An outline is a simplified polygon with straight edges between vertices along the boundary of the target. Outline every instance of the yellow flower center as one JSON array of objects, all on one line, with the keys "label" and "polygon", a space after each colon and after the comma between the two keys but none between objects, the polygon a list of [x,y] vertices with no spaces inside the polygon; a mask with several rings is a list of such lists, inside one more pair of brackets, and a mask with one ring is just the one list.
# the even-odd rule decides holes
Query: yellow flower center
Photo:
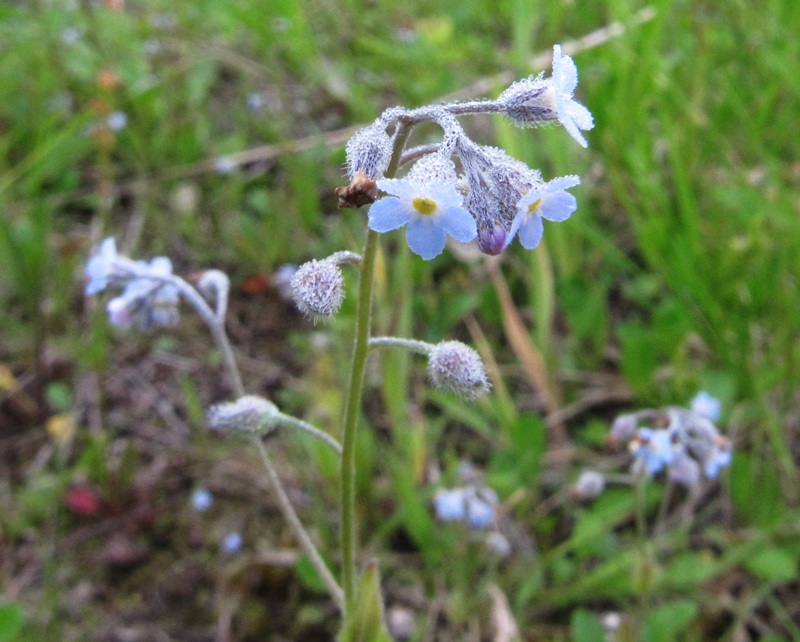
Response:
[{"label": "yellow flower center", "polygon": [[412,202],[413,206],[420,214],[427,215],[433,214],[437,210],[436,202],[430,198],[424,197],[418,197],[414,198]]},{"label": "yellow flower center", "polygon": [[540,198],[535,201],[530,205],[528,207],[528,214],[533,214],[537,208],[538,208],[541,203],[542,199]]}]

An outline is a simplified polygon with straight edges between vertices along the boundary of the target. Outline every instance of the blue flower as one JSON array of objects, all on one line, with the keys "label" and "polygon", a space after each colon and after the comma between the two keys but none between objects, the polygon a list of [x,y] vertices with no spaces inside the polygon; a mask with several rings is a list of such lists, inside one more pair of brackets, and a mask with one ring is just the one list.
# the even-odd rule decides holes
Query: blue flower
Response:
[{"label": "blue flower", "polygon": [[93,256],[88,262],[85,269],[85,273],[89,277],[89,281],[85,289],[85,295],[92,295],[104,290],[107,286],[111,275],[114,269],[114,262],[117,258],[116,246],[114,238],[110,237],[104,240],[101,244],[98,253]]},{"label": "blue flower", "polygon": [[223,538],[222,545],[223,550],[228,553],[233,553],[237,551],[241,548],[242,543],[242,539],[241,535],[237,532],[230,532]]},{"label": "blue flower", "polygon": [[485,528],[489,526],[494,519],[495,512],[492,504],[476,495],[470,498],[467,504],[467,510],[466,521],[469,526],[473,528]]},{"label": "blue flower", "polygon": [[382,179],[377,181],[378,187],[392,196],[382,198],[372,205],[369,212],[369,228],[382,233],[397,229],[408,223],[406,238],[411,250],[426,260],[432,259],[443,251],[448,233],[460,242],[471,242],[477,235],[476,223],[467,210],[463,208],[462,198],[453,185],[437,182],[418,184],[406,179]]},{"label": "blue flower", "polygon": [[635,456],[644,462],[647,473],[651,475],[658,473],[664,466],[672,463],[674,456],[674,449],[672,441],[672,433],[667,430],[654,430],[647,428],[641,428],[631,446]]},{"label": "blue flower", "polygon": [[460,488],[453,489],[444,489],[439,491],[434,498],[434,509],[438,519],[444,521],[455,521],[464,519],[466,514],[465,499],[464,489]]},{"label": "blue flower", "polygon": [[570,56],[561,53],[561,45],[554,45],[554,51],[552,79],[554,84],[555,94],[555,101],[558,119],[576,141],[584,147],[588,147],[588,143],[579,131],[592,129],[594,125],[593,118],[589,110],[572,98],[578,81],[577,69],[574,62]]},{"label": "blue flower", "polygon": [[721,414],[721,401],[706,391],[701,391],[690,401],[690,409],[696,414],[713,422],[717,421]]},{"label": "blue flower", "polygon": [[211,494],[206,488],[199,488],[191,495],[191,503],[194,510],[201,512],[205,511],[211,506],[213,499]]},{"label": "blue flower", "polygon": [[174,285],[164,282],[164,277],[172,277],[172,263],[168,257],[155,257],[149,264],[144,261],[130,262],[135,270],[135,276],[130,277],[121,295],[108,302],[107,308],[110,324],[122,327],[136,327],[143,330],[155,327],[166,327],[175,325],[179,319],[178,307],[180,295],[178,288]]},{"label": "blue flower", "polygon": [[732,458],[731,451],[727,448],[722,448],[716,445],[705,462],[704,467],[705,476],[709,479],[717,478],[720,469],[730,465]]},{"label": "blue flower", "polygon": [[558,222],[568,219],[577,207],[577,202],[574,196],[564,190],[580,184],[580,178],[576,176],[566,176],[553,179],[548,182],[532,188],[517,204],[517,213],[512,224],[505,242],[507,246],[518,231],[520,243],[527,249],[532,249],[538,246],[543,234],[543,218],[551,221]]}]

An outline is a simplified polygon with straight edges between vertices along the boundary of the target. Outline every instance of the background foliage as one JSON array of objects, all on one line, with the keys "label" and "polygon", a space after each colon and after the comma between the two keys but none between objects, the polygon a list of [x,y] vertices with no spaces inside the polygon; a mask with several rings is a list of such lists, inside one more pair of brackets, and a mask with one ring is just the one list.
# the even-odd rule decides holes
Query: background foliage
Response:
[{"label": "background foliage", "polygon": [[[501,639],[489,616],[514,618],[522,639],[602,640],[602,614],[623,614],[617,640],[798,639],[800,344],[797,118],[800,106],[800,3],[790,0],[763,3],[655,0],[641,21],[642,2],[413,1],[232,2],[34,2],[0,4],[0,589],[0,640],[317,639],[330,634],[334,613],[275,510],[250,453],[203,430],[203,408],[229,394],[199,322],[187,317],[173,333],[145,337],[110,331],[100,305],[82,298],[82,267],[93,243],[112,233],[132,256],[170,255],[181,273],[220,266],[234,283],[231,329],[250,390],[335,431],[353,310],[351,300],[333,324],[313,327],[281,297],[274,275],[279,266],[361,246],[365,213],[334,208],[347,133],[396,103],[414,107],[478,85],[492,96],[504,89],[496,74],[528,75],[549,67],[549,56],[533,56],[619,20],[626,31],[576,53],[580,99],[596,117],[586,153],[559,128],[521,132],[499,118],[465,123],[483,143],[497,143],[549,176],[582,174],[578,212],[565,224],[547,227],[543,245],[535,252],[510,251],[499,270],[446,253],[430,263],[411,258],[395,236],[386,237],[378,291],[378,330],[433,341],[461,337],[490,358],[495,389],[489,401],[467,406],[427,388],[421,363],[383,354],[371,374],[361,452],[362,533],[368,555],[380,558],[390,616],[413,616],[413,639]],[[624,473],[628,457],[604,442],[610,419],[625,409],[685,404],[701,388],[723,400],[723,429],[737,444],[732,468],[694,498],[657,480],[640,495],[621,482],[590,505],[573,502],[566,489],[584,467]],[[335,460],[298,435],[272,440],[296,504],[329,554],[337,549]],[[503,501],[499,527],[513,548],[507,558],[492,555],[473,533],[435,522],[429,504],[437,485],[454,483],[461,461],[473,462]],[[193,513],[187,497],[201,485],[217,498],[208,514]],[[225,556],[217,542],[234,528],[245,536],[242,552]],[[123,129],[107,125],[117,111],[127,116]],[[507,323],[514,310],[523,322],[521,334]]]}]

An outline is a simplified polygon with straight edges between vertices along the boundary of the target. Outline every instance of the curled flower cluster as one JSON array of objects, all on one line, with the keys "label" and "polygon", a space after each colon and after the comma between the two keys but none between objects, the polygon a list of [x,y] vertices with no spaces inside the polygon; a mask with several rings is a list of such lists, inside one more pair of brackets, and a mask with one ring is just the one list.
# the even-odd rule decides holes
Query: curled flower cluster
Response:
[{"label": "curled flower cluster", "polygon": [[[492,255],[503,253],[516,235],[525,249],[535,248],[543,237],[543,220],[558,222],[568,219],[577,206],[576,198],[565,191],[580,184],[578,176],[567,176],[545,181],[538,172],[500,150],[473,142],[459,125],[456,115],[472,113],[503,113],[515,124],[525,127],[558,121],[585,148],[588,143],[579,131],[593,128],[591,112],[572,98],[578,81],[574,61],[556,45],[554,49],[552,77],[535,76],[515,83],[501,94],[497,100],[424,107],[415,110],[391,109],[367,128],[360,130],[347,145],[347,162],[351,185],[337,190],[341,206],[355,207],[374,202],[369,212],[369,228],[381,233],[407,226],[406,239],[411,250],[425,259],[432,259],[443,251],[448,235],[464,244],[475,240],[480,251]],[[411,150],[407,159],[415,161],[405,178],[384,178],[383,174],[389,166],[398,127],[412,125],[424,121],[433,121],[443,129],[442,143]],[[464,172],[459,176],[455,170],[454,156]],[[385,195],[376,201],[379,189]]]},{"label": "curled flower cluster", "polygon": [[702,477],[709,479],[716,478],[722,468],[730,465],[732,456],[732,443],[721,434],[706,412],[717,418],[719,411],[719,402],[706,393],[701,393],[692,403],[692,409],[669,407],[659,410],[648,410],[622,415],[615,420],[609,436],[613,442],[628,441],[628,447],[634,456],[633,471],[652,476],[666,468],[670,481],[687,486],[693,486],[699,483]]},{"label": "curled flower cluster", "polygon": [[110,323],[122,327],[134,327],[140,329],[173,326],[180,320],[178,308],[180,292],[172,281],[172,263],[168,257],[156,257],[149,262],[133,260],[117,253],[114,238],[107,238],[101,244],[99,250],[88,262],[85,269],[88,280],[85,290],[86,295],[97,294],[111,285],[123,287],[123,293],[107,303],[107,310]]}]

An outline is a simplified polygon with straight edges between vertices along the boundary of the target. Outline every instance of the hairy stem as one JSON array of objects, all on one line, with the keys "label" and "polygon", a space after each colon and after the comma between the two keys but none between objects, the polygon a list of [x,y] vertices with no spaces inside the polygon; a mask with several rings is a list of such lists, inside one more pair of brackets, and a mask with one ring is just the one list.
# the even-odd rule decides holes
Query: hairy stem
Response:
[{"label": "hairy stem", "polygon": [[[369,345],[375,265],[378,248],[378,233],[368,229],[361,263],[356,320],[349,385],[343,420],[342,439],[342,453],[340,473],[341,487],[341,537],[342,559],[341,584],[344,592],[345,612],[351,613],[356,601],[356,560],[357,536],[355,518],[355,473],[356,437]],[[400,122],[394,138],[394,150],[384,177],[391,178],[396,174],[402,154],[414,123]]]}]

